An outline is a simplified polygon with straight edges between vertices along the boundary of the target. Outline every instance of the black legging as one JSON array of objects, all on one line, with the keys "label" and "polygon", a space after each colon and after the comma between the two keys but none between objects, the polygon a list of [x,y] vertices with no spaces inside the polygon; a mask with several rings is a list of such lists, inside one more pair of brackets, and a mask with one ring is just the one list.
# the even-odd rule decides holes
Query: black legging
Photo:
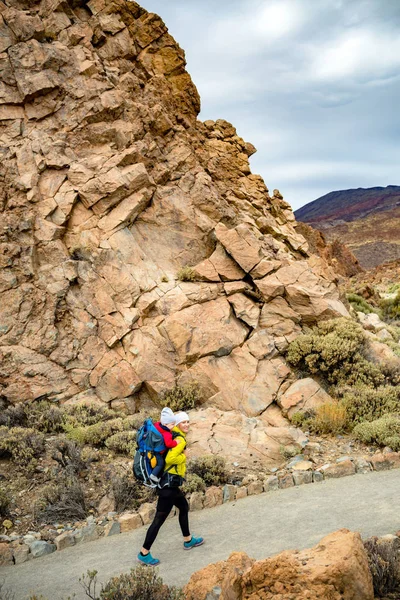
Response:
[{"label": "black legging", "polygon": [[188,514],[189,510],[188,502],[180,488],[176,487],[177,488],[165,488],[157,490],[159,498],[158,499],[155,517],[147,532],[143,547],[150,552],[151,547],[155,540],[161,527],[167,518],[174,505],[179,509],[179,523],[184,537],[190,537]]}]

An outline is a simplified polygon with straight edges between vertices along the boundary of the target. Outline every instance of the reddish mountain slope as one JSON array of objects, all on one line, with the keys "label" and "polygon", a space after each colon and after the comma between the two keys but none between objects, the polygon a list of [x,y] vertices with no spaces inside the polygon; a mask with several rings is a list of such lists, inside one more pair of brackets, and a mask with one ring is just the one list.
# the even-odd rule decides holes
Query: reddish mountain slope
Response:
[{"label": "reddish mountain slope", "polygon": [[357,258],[363,268],[371,269],[385,262],[400,259],[400,186],[389,186],[385,188],[380,187],[365,189],[361,188],[357,189],[332,192],[312,202],[295,212],[296,220],[309,224],[323,232],[328,242],[338,240],[347,245]]}]

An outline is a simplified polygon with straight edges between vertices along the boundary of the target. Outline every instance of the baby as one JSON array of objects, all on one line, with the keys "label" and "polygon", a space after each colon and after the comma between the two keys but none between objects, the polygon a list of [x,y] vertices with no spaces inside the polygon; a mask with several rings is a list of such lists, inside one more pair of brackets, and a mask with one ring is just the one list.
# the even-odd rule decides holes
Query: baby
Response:
[{"label": "baby", "polygon": [[154,423],[154,427],[160,432],[163,437],[165,445],[167,449],[162,452],[153,454],[156,460],[156,464],[152,471],[150,478],[154,483],[158,483],[162,474],[164,468],[166,452],[171,448],[176,447],[177,443],[173,438],[172,430],[175,425],[175,417],[173,412],[170,408],[166,407],[161,410],[161,416],[159,422]]}]

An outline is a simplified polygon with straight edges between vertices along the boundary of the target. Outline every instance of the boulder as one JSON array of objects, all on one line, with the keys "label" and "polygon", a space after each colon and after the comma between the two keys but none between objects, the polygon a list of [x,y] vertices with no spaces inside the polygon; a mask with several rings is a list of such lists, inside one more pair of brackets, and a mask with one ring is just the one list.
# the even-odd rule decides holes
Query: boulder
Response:
[{"label": "boulder", "polygon": [[331,397],[316,381],[311,378],[304,378],[296,381],[276,400],[281,408],[284,415],[290,417],[296,412],[304,412],[308,410],[314,410],[320,406],[328,402],[333,402]]},{"label": "boulder", "polygon": [[[343,529],[324,537],[314,548],[300,551],[287,551],[267,559],[254,561],[242,553],[232,554],[228,560],[209,565],[193,575],[184,589],[185,597],[189,600],[207,600],[214,597],[236,600],[273,600],[277,598],[281,600],[317,600],[323,598],[334,600],[374,600],[372,578],[369,568],[366,552],[359,534]],[[218,595],[212,595],[218,587]]]}]

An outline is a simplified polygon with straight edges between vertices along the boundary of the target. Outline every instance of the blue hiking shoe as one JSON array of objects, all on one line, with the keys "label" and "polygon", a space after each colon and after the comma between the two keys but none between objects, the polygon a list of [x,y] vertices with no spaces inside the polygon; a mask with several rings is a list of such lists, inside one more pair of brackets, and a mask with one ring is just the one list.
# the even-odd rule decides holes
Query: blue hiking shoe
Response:
[{"label": "blue hiking shoe", "polygon": [[160,564],[160,560],[153,557],[152,556],[150,552],[146,555],[142,555],[139,551],[139,553],[137,557],[138,562],[145,566],[156,566]]},{"label": "blue hiking shoe", "polygon": [[198,537],[198,538],[192,536],[192,539],[188,542],[184,542],[184,548],[185,550],[189,550],[193,548],[201,545],[204,543],[204,539],[202,537]]}]

